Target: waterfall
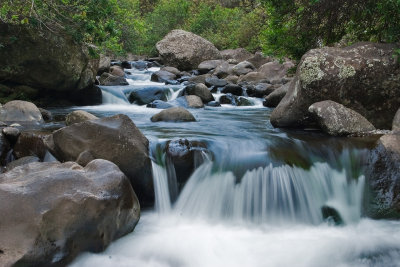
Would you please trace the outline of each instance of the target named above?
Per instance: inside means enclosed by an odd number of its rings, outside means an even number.
[[[286,165],[275,167],[271,164],[264,168],[259,168],[247,171],[239,181],[232,172],[215,172],[212,161],[208,160],[193,173],[177,200],[171,212],[192,218],[200,217],[217,221],[226,220],[237,222],[249,222],[258,224],[265,223],[297,223],[318,224],[323,222],[322,208],[327,207],[336,210],[345,224],[359,220],[364,186],[364,176],[349,180],[345,170],[340,171],[333,169],[328,163],[316,163],[308,170]],[[168,179],[166,171],[162,167],[153,165],[154,174],[159,177],[154,177],[156,192],[156,206],[159,211],[171,211],[171,204],[168,194]]]
[[[102,92],[102,103],[105,104],[130,104],[122,89],[118,86],[99,86]]]

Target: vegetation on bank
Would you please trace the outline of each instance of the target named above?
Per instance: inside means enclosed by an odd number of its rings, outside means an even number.
[[[358,41],[400,42],[400,0],[241,0],[194,0],[190,1],[184,0],[3,0],[0,4],[0,20],[7,23],[24,24],[41,29],[56,32],[63,31],[71,35],[76,41],[94,44],[103,52],[119,54],[127,53],[155,55],[155,43],[161,39],[172,29],[179,28],[196,33],[209,40],[221,49],[244,47],[251,51],[261,50],[266,54],[299,58],[309,49],[325,45],[331,45],[340,41],[346,45]]]

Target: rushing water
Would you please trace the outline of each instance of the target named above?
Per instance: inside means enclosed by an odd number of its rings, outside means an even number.
[[[130,91],[149,86],[170,89],[169,99],[175,99],[183,86],[168,86],[148,81],[155,68],[146,71],[130,70],[129,86],[103,88],[103,106],[81,107],[52,111],[56,113],[66,113],[73,109],[83,109],[102,117],[122,113],[127,114],[150,140],[154,161],[152,166],[156,197],[155,209],[142,212],[142,217],[134,232],[115,242],[104,252],[99,254],[84,253],[71,266],[238,266],[400,266],[400,223],[393,221],[375,221],[362,216],[363,195],[365,180],[363,173],[364,154],[369,142],[362,139],[340,138],[330,138],[315,132],[286,132],[272,127],[269,122],[270,109],[263,108],[260,99],[253,99],[254,107],[233,107],[228,105],[218,108],[191,110],[198,122],[182,123],[151,123],[150,117],[161,110],[128,104],[127,95]],[[166,141],[175,138],[185,138],[206,144],[207,150],[201,152],[195,170],[179,194],[174,169],[166,159],[163,150]],[[334,214],[323,215],[324,208],[336,212],[340,218],[341,225],[337,226]]]

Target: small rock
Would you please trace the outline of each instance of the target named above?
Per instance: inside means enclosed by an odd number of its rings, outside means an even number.
[[[243,61],[236,65],[232,68],[234,74],[239,75],[237,76],[244,75],[255,70],[255,68],[251,63],[247,61]]]
[[[89,120],[94,120],[99,118],[88,112],[80,110],[79,110],[69,113],[66,117],[66,118],[65,122],[67,126],[77,123],[80,123]]]
[[[110,74],[114,76],[121,77],[125,77],[125,73],[122,67],[117,66],[113,66],[111,67],[110,68]]]
[[[178,76],[180,75],[181,71],[174,67],[166,66],[167,67],[163,67],[159,70],[162,71],[166,71],[175,75]]]
[[[41,108],[39,108],[40,111],[44,120],[47,121],[51,121],[53,118],[52,113],[49,111],[45,109]]]
[[[20,134],[20,130],[18,128],[12,127],[5,127],[7,128],[3,128],[2,131],[4,135],[9,141],[10,143],[15,144]]]
[[[266,97],[263,103],[264,106],[269,107],[277,107],[281,101],[285,96],[288,91],[290,84],[290,83],[287,84],[282,86],[277,89],[276,89]]]
[[[151,81],[156,82],[158,82],[163,83],[167,81],[174,80],[176,79],[176,75],[173,73],[167,71],[161,70],[160,71],[154,72],[151,76]]]
[[[223,60],[208,60],[200,63],[198,67],[199,72],[203,74],[207,73],[214,69],[220,65],[225,61]]]
[[[211,101],[207,103],[207,106],[214,107],[221,107],[221,104],[217,101]]]
[[[239,96],[237,99],[237,106],[253,106],[253,103],[248,99],[242,96]]]
[[[136,104],[141,105],[148,104],[156,100],[160,100],[167,101],[167,96],[170,92],[168,88],[162,87],[146,87],[131,92],[129,96],[129,101]]]
[[[212,94],[208,88],[207,87],[207,86],[201,83],[196,83],[198,84],[188,86],[184,89],[184,93],[188,95],[195,95],[199,97],[200,97],[204,104],[214,100],[214,98]]]
[[[219,100],[220,103],[223,104],[229,104],[237,106],[236,105],[237,103],[236,98],[235,96],[229,93],[225,95],[222,95]]]
[[[154,122],[162,121],[171,122],[192,122],[197,120],[194,117],[190,112],[185,109],[181,107],[174,107],[162,111],[152,117],[151,116],[151,121]]]
[[[186,98],[187,106],[190,108],[203,108],[204,106],[204,105],[201,98],[195,95],[186,95],[185,98]]]

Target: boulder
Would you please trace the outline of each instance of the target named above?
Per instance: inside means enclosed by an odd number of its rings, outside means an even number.
[[[220,103],[223,104],[230,104],[236,106],[237,104],[237,98],[233,95],[229,93],[228,94],[222,95],[219,100]]]
[[[263,65],[273,60],[269,57],[264,57],[262,53],[260,52],[256,52],[254,56],[250,58],[247,59],[247,61],[251,63],[254,67],[258,69],[259,68]]]
[[[11,148],[11,146],[8,140],[7,140],[2,132],[0,132],[0,166],[3,166],[7,164],[8,155]]]
[[[124,69],[131,69],[132,67],[131,63],[129,61],[125,60],[121,62],[121,67]]]
[[[40,162],[40,160],[38,157],[34,156],[27,156],[19,159],[15,160],[11,162],[6,165],[6,170],[9,171],[17,167],[27,164],[35,162]]]
[[[282,64],[277,61],[273,61],[265,64],[260,67],[258,71],[264,76],[264,78],[269,80],[271,84],[278,83],[282,83],[282,79],[287,75],[287,71],[291,68],[295,67],[294,63],[290,61],[287,61]]]
[[[53,120],[53,117],[51,112],[45,109],[41,108],[39,108],[40,114],[41,112],[42,117],[46,122],[49,121]]]
[[[19,129],[15,127],[6,127],[2,129],[2,132],[4,135],[8,140],[11,144],[15,144],[20,134],[21,133]]]
[[[207,147],[205,143],[198,141],[193,141],[185,139],[174,139],[167,142],[166,147],[166,161],[173,164],[179,189],[182,189],[184,185],[196,168],[202,163],[201,158],[201,153],[207,151]],[[167,168],[171,165],[167,164]]]
[[[174,67],[166,66],[167,67],[163,67],[159,70],[162,71],[166,71],[170,73],[175,74],[177,76],[179,76],[181,73],[181,71]]]
[[[307,108],[313,103],[327,100],[331,100],[344,105],[359,113],[372,123],[376,128],[391,129],[392,119],[400,105],[400,92],[399,88],[400,76],[400,65],[393,55],[398,46],[394,44],[366,43],[358,43],[346,48],[339,48],[329,47],[311,50],[303,56],[294,79],[285,97],[271,115],[271,123],[276,127],[306,127],[314,125]]]
[[[260,83],[255,86],[247,86],[246,89],[247,95],[251,97],[256,97],[261,98],[267,96],[272,93],[276,88],[277,90],[276,86],[266,83]]]
[[[226,85],[227,83],[227,81],[223,79],[220,79],[216,76],[212,76],[210,77],[205,79],[205,85],[209,87],[215,86],[216,87],[222,87]]]
[[[0,43],[4,46],[0,51],[0,57],[2,60],[0,68],[0,81],[6,80],[14,83],[26,85],[43,90],[55,91],[68,93],[88,87],[94,84],[98,61],[91,60],[87,48],[77,43],[65,34],[51,32],[44,28],[40,29],[23,25],[16,25],[0,23]],[[18,36],[18,42],[12,41],[15,36]]]
[[[187,103],[187,107],[190,108],[203,108],[204,106],[203,102],[201,98],[195,95],[186,95],[185,98]]]
[[[165,64],[171,66],[175,67],[181,70],[189,70],[194,69],[202,62],[206,60],[217,59],[221,58],[220,52],[218,50],[213,44],[201,37],[192,33],[181,30],[173,30],[166,35],[163,39],[156,44],[156,48],[160,56]]]
[[[0,108],[0,120],[8,122],[30,122],[39,123],[43,122],[43,118],[40,111],[35,104],[25,101],[17,100],[8,102]]]
[[[50,152],[60,161],[74,161],[78,159],[82,153],[90,152],[93,157],[97,159],[106,159],[116,164],[129,179],[140,201],[142,206],[149,206],[153,204],[154,200],[154,194],[151,170],[151,162],[148,153],[148,146],[149,142],[127,115],[118,114],[114,116],[88,121],[62,128],[56,131],[45,140],[46,145]]]
[[[309,108],[309,112],[310,112],[320,128],[325,132],[331,135],[336,136],[342,136],[367,132],[375,130],[374,126],[360,114],[342,105],[330,100],[326,100],[312,104]]]
[[[159,113],[151,117],[151,121],[154,122],[164,121],[169,122],[192,122],[197,120],[194,117],[190,112],[185,109],[181,107],[174,107],[162,111]]]
[[[207,86],[202,83],[196,83],[198,84],[187,86],[184,90],[184,94],[191,95],[195,95],[199,97],[200,97],[204,104],[215,100],[212,94],[208,88],[207,87]]]
[[[252,106],[254,105],[253,102],[246,98],[242,96],[238,96],[240,97],[237,97],[236,101],[236,105],[239,106]]]
[[[143,105],[148,104],[156,100],[158,100],[167,101],[167,97],[170,92],[168,88],[162,87],[146,87],[131,92],[129,96],[129,102],[134,103],[139,105]]]
[[[205,80],[210,77],[212,76],[209,74],[203,74],[205,75],[200,75],[191,77],[187,80],[191,83],[201,83],[205,84]]]
[[[156,82],[158,82],[163,83],[169,81],[177,79],[175,74],[168,71],[162,70],[159,71],[155,72],[151,75],[151,81]]]
[[[288,91],[290,86],[290,83],[283,85],[280,87],[276,89],[271,93],[265,97],[265,99],[263,103],[264,106],[269,107],[277,107],[282,100],[284,98]]]
[[[74,104],[80,106],[97,105],[101,105],[102,103],[102,91],[97,85],[93,85],[93,86],[80,90],[75,91],[71,96],[72,100]],[[118,78],[122,84],[123,85],[127,85],[127,81],[122,78]]]
[[[167,109],[173,107],[174,107],[174,105],[167,102],[165,102],[161,100],[156,100],[146,105],[146,107],[150,108]]]
[[[70,113],[66,116],[66,118],[65,122],[67,126],[77,123],[80,123],[89,120],[93,120],[98,119],[98,117],[88,112],[81,110],[77,110]]]
[[[229,49],[223,50],[220,52],[223,59],[225,60],[234,59],[238,62],[241,62],[246,60],[252,57],[253,55],[245,49],[243,48],[239,48],[235,49]]]
[[[102,251],[114,240],[132,231],[139,220],[140,208],[138,201],[126,177],[115,164],[104,160],[94,160],[84,168],[73,162],[61,163],[56,162],[48,163],[33,163],[21,166],[0,175],[0,213],[3,217],[0,221],[1,251],[0,266],[65,266],[80,253],[85,251],[96,252]]]
[[[368,204],[365,211],[367,216],[378,219],[400,219],[400,139],[400,135],[395,134],[393,135],[384,135],[378,140],[377,145],[370,153],[366,171],[368,193],[366,201]]]
[[[115,76],[109,73],[104,73],[100,76],[99,81],[100,85],[107,86],[111,86],[126,85],[130,85],[124,77]]]
[[[399,108],[395,115],[395,116],[392,123],[392,130],[396,132],[400,132],[400,108]]]
[[[213,70],[226,61],[222,60],[207,60],[200,63],[197,68],[198,69],[200,73],[204,74],[210,72],[212,70]]]
[[[233,73],[239,76],[244,75],[255,70],[255,68],[251,63],[247,61],[243,61],[236,65],[232,68]]]
[[[114,76],[121,77],[125,77],[125,73],[123,68],[119,66],[113,65],[115,66],[110,67],[110,74]]]
[[[225,79],[228,83],[237,84],[239,79],[240,78],[236,75],[228,75]]]
[[[243,95],[243,91],[242,87],[238,85],[228,84],[221,90],[221,93],[228,94],[226,93],[230,93],[237,96],[241,96]]]
[[[99,62],[98,71],[97,69],[97,74],[99,77],[102,73],[106,72],[109,72],[111,65],[111,58],[107,56],[103,55],[100,55]]]
[[[47,149],[44,143],[44,138],[47,136],[39,133],[29,132],[24,132],[19,135],[19,136],[17,141],[14,146],[13,150],[13,154],[17,159],[29,156],[34,156],[39,158],[43,160],[47,151]]]
[[[242,76],[241,75],[238,81],[240,83],[245,82],[249,83],[254,84],[265,82],[268,82],[268,80],[265,75],[259,72],[255,71],[252,71]]]
[[[139,60],[131,62],[132,69],[133,68],[140,70],[146,70],[149,66],[148,62],[142,60]]]
[[[236,65],[230,64],[227,62],[223,62],[222,64],[217,67],[216,68],[213,73],[213,75],[218,77],[218,78],[222,79],[230,75],[234,74],[233,71],[233,67]]]

